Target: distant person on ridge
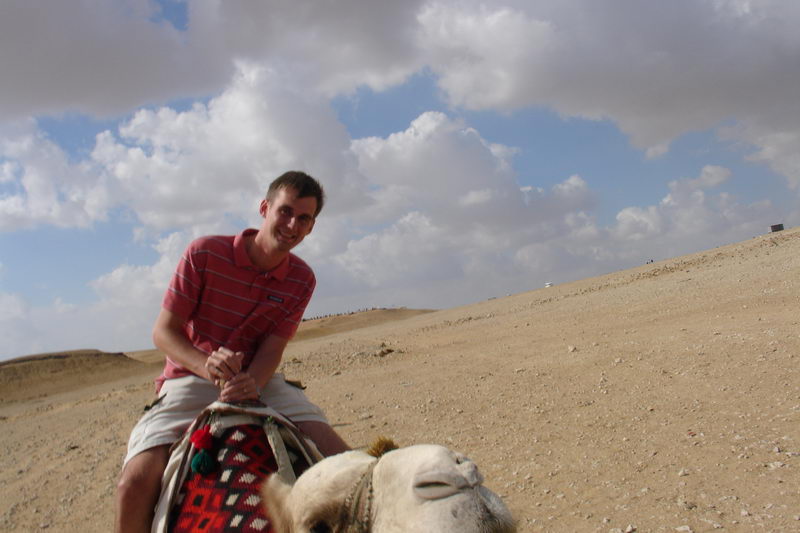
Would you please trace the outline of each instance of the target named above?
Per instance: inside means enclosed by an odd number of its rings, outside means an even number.
[[[156,381],[158,398],[133,429],[118,486],[117,497],[116,531],[150,531],[154,508],[159,497],[161,478],[167,463],[169,447],[176,441],[205,407],[217,399],[230,403],[258,399],[293,420],[317,445],[323,454],[330,455],[350,449],[330,426],[319,408],[309,402],[301,390],[285,382],[283,375],[275,373],[289,339],[294,335],[315,287],[315,278],[310,266],[289,252],[311,232],[324,201],[323,187],[313,178],[303,172],[289,171],[273,181],[260,205],[263,222],[259,230],[248,229],[235,236],[210,236],[197,239],[185,251],[163,299],[163,305],[153,329],[153,342],[167,357],[163,372]]]

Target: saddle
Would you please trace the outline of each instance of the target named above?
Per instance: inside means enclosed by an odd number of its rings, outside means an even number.
[[[241,531],[251,533],[272,533],[272,526],[261,502],[260,487],[268,475],[277,475],[292,485],[300,473],[323,458],[316,447],[289,419],[259,402],[240,404],[214,402],[199,415],[182,437],[170,450],[170,457],[162,479],[162,490],[153,521],[152,532],[165,533]]]

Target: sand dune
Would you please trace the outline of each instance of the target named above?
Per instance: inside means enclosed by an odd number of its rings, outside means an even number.
[[[0,388],[3,392],[0,398],[0,405],[18,402],[51,395],[58,392],[66,392],[82,388],[89,380],[93,383],[104,383],[116,381],[122,376],[138,375],[144,373],[151,374],[154,368],[134,360],[121,353],[107,353],[96,350],[74,350],[65,352],[36,355],[0,362]]]
[[[481,466],[489,486],[503,496],[519,520],[521,531],[712,531],[800,531],[800,317],[800,230],[790,230],[707,251],[585,280],[443,311],[387,310],[307,322],[284,356],[283,371],[308,385],[308,394],[325,408],[337,429],[355,446],[364,445],[378,435],[389,435],[402,443],[437,442],[467,453]],[[124,355],[86,351],[69,354],[51,354],[0,364],[0,487],[0,531],[108,531],[112,522],[115,480],[130,429],[152,395],[152,379],[158,374],[160,354],[152,350]]]

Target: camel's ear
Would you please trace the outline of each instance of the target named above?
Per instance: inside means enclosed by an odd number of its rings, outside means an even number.
[[[265,512],[272,524],[275,533],[293,533],[294,529],[293,519],[287,505],[287,500],[292,488],[292,486],[283,481],[278,475],[270,475],[262,485],[261,491],[262,499],[262,504],[265,508]]]

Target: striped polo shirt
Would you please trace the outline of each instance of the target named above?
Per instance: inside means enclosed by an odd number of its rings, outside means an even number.
[[[193,241],[184,252],[163,299],[163,307],[186,320],[184,328],[188,338],[195,347],[208,354],[221,347],[245,353],[244,368],[248,366],[261,341],[272,334],[289,339],[294,335],[315,287],[315,274],[304,261],[290,253],[283,262],[271,271],[258,270],[251,262],[245,246],[245,237],[257,232],[253,229],[249,229],[236,236],[206,236]],[[189,371],[167,358],[163,374],[156,381],[158,388],[167,379],[190,375]]]

